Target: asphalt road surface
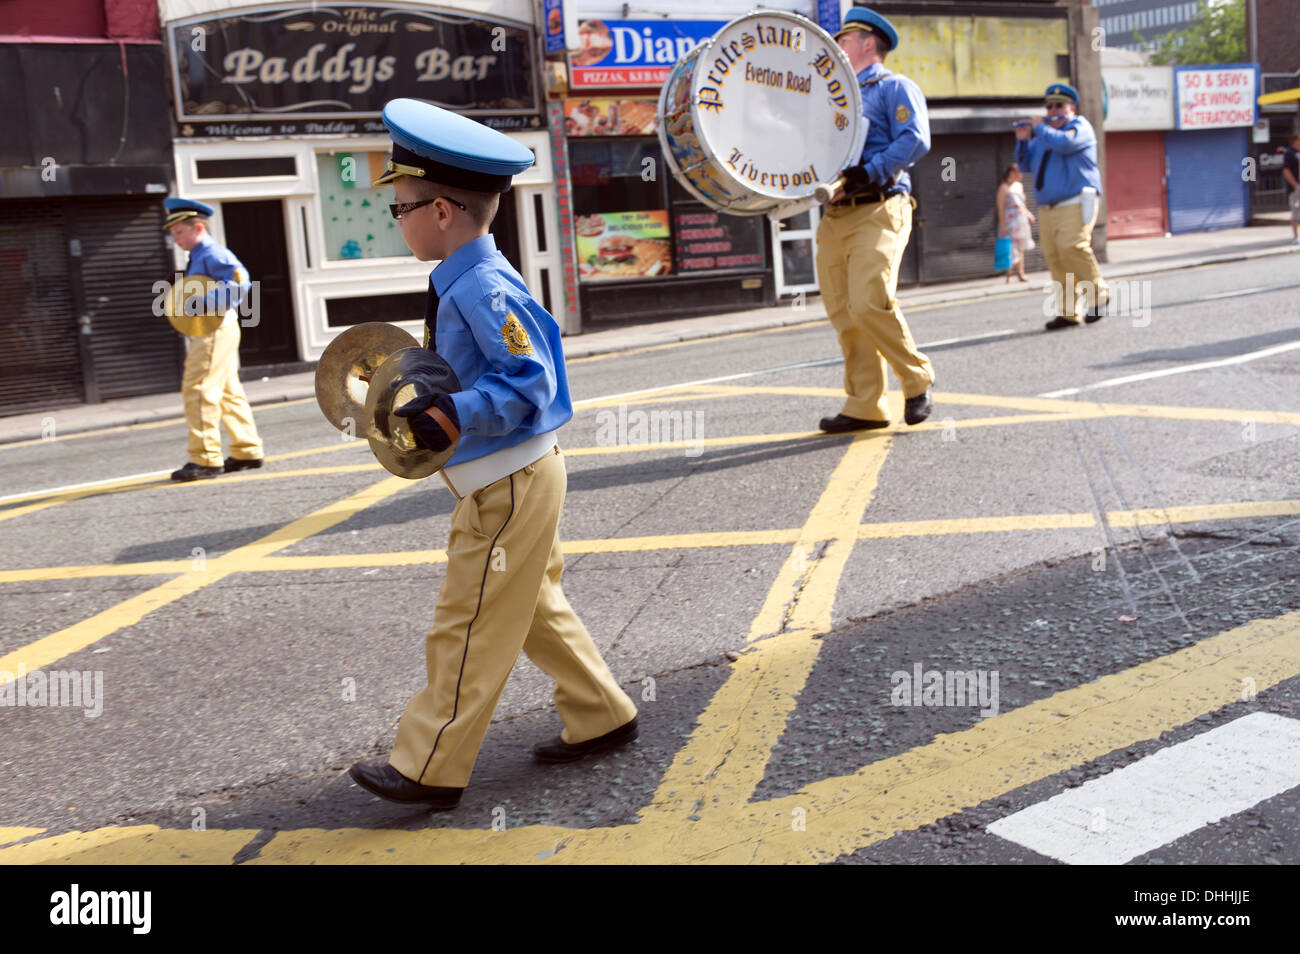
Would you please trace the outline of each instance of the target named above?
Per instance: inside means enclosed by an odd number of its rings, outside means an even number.
[[[424,682],[423,642],[440,584],[452,498],[437,479],[411,483],[382,472],[363,443],[342,441],[310,401],[256,409],[269,457],[264,469],[176,486],[165,475],[184,461],[185,429],[178,421],[68,437],[54,439],[0,447],[0,862],[688,862],[1293,864],[1300,860],[1300,573],[1300,331],[1295,320],[1300,280],[1267,260],[1157,274],[1112,292],[1126,314],[1048,335],[1042,292],[909,312],[913,332],[937,368],[935,413],[925,424],[849,436],[818,435],[817,419],[838,412],[842,368],[832,330],[812,304],[805,325],[571,361],[576,416],[561,434],[568,467],[565,591],[641,711],[642,738],[616,753],[563,766],[534,765],[530,746],[559,732],[548,679],[522,658],[509,681],[460,808],[434,815],[376,800],[346,777],[352,761],[388,753],[403,706]]]

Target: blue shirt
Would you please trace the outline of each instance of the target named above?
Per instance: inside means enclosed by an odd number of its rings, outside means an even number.
[[[241,304],[251,287],[248,272],[234,254],[228,249],[219,245],[205,232],[201,240],[190,252],[189,262],[186,271],[186,275],[202,275],[214,279],[219,285],[207,293],[206,300],[207,306],[222,313]]]
[[[889,187],[891,177],[896,176],[894,186],[910,194],[910,176],[904,171],[929,152],[930,146],[930,132],[925,98],[918,86],[908,78],[891,72],[879,63],[874,63],[857,74],[862,90],[863,114],[869,123],[862,156],[862,163],[871,181],[883,187]]]
[[[439,299],[434,349],[454,370],[464,390],[452,395],[463,436],[449,464],[461,464],[519,444],[534,436],[555,430],[572,419],[573,413],[558,324],[531,296],[522,278],[497,249],[493,237],[489,234],[465,244],[442,261],[430,274]]]
[[[1030,181],[1035,183],[1035,198],[1039,205],[1050,205],[1078,195],[1084,187],[1090,187],[1101,193],[1101,184],[1097,161],[1097,142],[1094,129],[1084,117],[1076,115],[1059,130],[1044,123],[1036,124],[1031,140],[1017,140],[1015,154],[1017,163]],[[1046,161],[1041,188],[1037,187],[1038,175],[1048,149],[1052,152]]]

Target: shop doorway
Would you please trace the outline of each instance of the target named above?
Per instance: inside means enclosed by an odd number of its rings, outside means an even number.
[[[1164,133],[1158,130],[1106,134],[1106,167],[1105,190],[1107,210],[1107,230],[1109,238],[1162,236],[1168,231]]]
[[[803,293],[815,293],[818,289],[815,265],[816,257],[816,234],[820,218],[820,207],[815,207],[807,211],[785,219],[771,221],[775,271],[776,293],[778,297]]]
[[[489,229],[495,240],[498,249],[516,271],[523,272],[520,250],[518,223],[519,217],[516,205],[518,191],[513,189],[501,196],[498,211]]]
[[[281,200],[222,202],[225,243],[248,269],[251,280],[258,283],[256,324],[249,324],[252,318],[241,318],[240,363],[245,367],[295,362],[299,359],[290,271],[284,232],[284,218]]]

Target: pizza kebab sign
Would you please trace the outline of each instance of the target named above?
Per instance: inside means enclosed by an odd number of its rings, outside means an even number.
[[[282,6],[174,21],[168,25],[177,111],[180,123],[261,122],[272,135],[280,121],[378,116],[384,102],[399,97],[417,98],[466,113],[517,116],[540,113],[532,27],[522,23],[435,9],[353,4],[345,6]],[[299,132],[329,131],[328,123]]]

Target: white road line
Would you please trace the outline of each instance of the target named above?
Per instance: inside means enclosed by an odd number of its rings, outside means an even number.
[[[573,403],[575,408],[589,404],[683,388],[719,383],[793,370],[816,367],[831,366],[843,362],[842,356],[819,360],[779,366],[728,375],[690,381],[585,399]],[[960,343],[969,343],[1021,333],[1015,329],[1005,329],[972,336],[944,339],[917,345],[921,349]],[[698,343],[706,343],[711,339],[700,339]]]
[[[1026,329],[1006,329],[974,336],[958,337],[918,344],[918,348],[923,349],[962,343],[970,343],[983,340],[990,340],[1007,336],[1025,333]]]
[[[719,383],[785,371],[828,365],[841,361],[842,357],[780,366],[753,371],[690,381],[590,398],[574,402],[575,408],[588,404],[690,387]]]
[[[1245,811],[1260,802],[1300,785],[1300,721],[1263,712],[1249,715],[1162,750],[1125,767],[990,824],[987,831],[1046,856],[1071,864],[1122,864],[1225,817]]]
[[[793,370],[816,367],[831,366],[842,362],[842,356],[813,361],[772,367],[753,371],[690,381],[585,399],[574,402],[574,408],[616,399],[638,396],[683,388],[719,383]],[[0,498],[0,503],[17,498],[27,498],[39,494],[52,494],[122,481],[166,475],[169,471],[157,471],[41,490],[30,490]],[[1012,328],[973,336],[940,340],[919,345],[921,349],[943,345],[974,342],[1019,333]],[[711,339],[700,339],[701,344]]]
[[[1068,396],[1091,390],[1106,388],[1157,378],[1226,366],[1241,364],[1300,348],[1300,341],[1295,341],[1227,358],[1102,380],[1096,383],[1039,394],[1039,398],[1056,398]]]
[[[15,499],[31,497],[35,494],[53,494],[131,480],[165,476],[172,472],[163,470],[154,472],[148,472],[103,479],[95,481],[57,487],[43,490],[29,491],[0,497],[0,503]]]
[[[1247,295],[1280,290],[1284,290],[1300,286],[1300,283],[1290,283],[1242,288],[1208,295],[1195,299],[1191,303],[1225,299]]]

